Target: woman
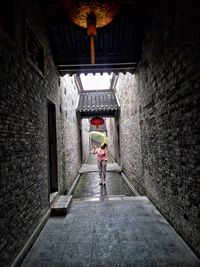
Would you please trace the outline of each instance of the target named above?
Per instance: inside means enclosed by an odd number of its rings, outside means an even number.
[[[99,185],[105,185],[106,183],[106,175],[107,159],[107,151],[106,149],[107,145],[106,143],[102,143],[98,149],[96,150],[97,156],[98,167],[100,179]]]

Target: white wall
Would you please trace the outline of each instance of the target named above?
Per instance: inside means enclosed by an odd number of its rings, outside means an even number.
[[[87,159],[89,154],[90,148],[90,140],[89,133],[90,125],[88,119],[84,119],[81,121],[82,143],[82,163],[86,163],[85,162]]]
[[[119,155],[118,140],[118,136],[116,126],[116,122],[115,118],[108,118],[107,120],[106,118],[106,123],[108,139],[108,148],[109,152],[114,159],[118,162],[119,162]]]

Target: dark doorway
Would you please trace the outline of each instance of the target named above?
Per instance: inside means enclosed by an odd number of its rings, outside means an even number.
[[[51,102],[48,99],[48,132],[49,152],[49,179],[50,193],[52,193],[58,191],[58,181],[57,162],[57,145],[56,126],[56,113],[55,104]]]

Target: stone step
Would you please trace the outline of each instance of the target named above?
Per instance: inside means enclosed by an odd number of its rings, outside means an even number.
[[[51,193],[50,196],[50,205],[52,206],[56,201],[59,197],[59,196],[58,192],[53,192],[55,193]]]
[[[59,197],[55,203],[51,206],[51,216],[65,216],[67,213],[69,209],[70,205],[72,201],[72,196],[68,196],[64,195],[63,196],[59,196]]]

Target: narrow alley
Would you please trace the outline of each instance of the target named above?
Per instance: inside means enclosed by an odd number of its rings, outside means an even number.
[[[119,166],[111,165],[113,162],[111,158],[108,158],[108,168],[106,168],[112,170],[108,172],[107,173],[107,178],[106,187],[99,187],[99,175],[97,171],[97,161],[96,156],[92,155],[90,155],[87,162],[87,166],[84,168],[84,165],[82,168],[84,172],[84,173],[80,179],[80,181],[73,195],[74,198],[90,198],[94,199],[92,200],[105,198],[115,196],[129,196],[133,195],[133,193],[127,186],[124,182],[120,174],[120,168]],[[92,170],[95,170],[96,168],[96,172],[92,172]]]
[[[195,0],[39,0],[0,0],[0,267],[88,267],[195,267],[200,266],[200,73],[200,0]]]
[[[91,163],[94,170],[96,166],[96,156],[90,155],[85,168],[85,172],[82,176],[73,195],[72,203],[68,214],[63,217],[51,217],[45,226],[34,245],[23,262],[22,267],[41,267],[45,266],[70,267],[126,267],[128,266],[141,267],[145,266],[156,267],[168,266],[173,267],[177,266],[188,267],[200,266],[200,261],[153,205],[145,196],[133,196],[133,193],[125,183],[118,169],[108,172],[107,177],[106,186],[99,186],[99,176],[98,172],[91,172]],[[113,163],[109,157],[108,165]]]

